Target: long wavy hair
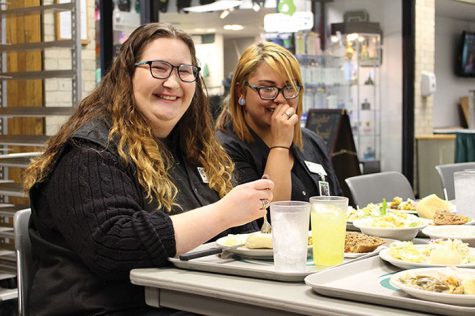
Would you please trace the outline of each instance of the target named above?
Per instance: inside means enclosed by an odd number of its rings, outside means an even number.
[[[244,118],[244,107],[238,104],[239,95],[248,80],[256,71],[261,64],[266,63],[283,78],[295,87],[297,85],[303,85],[299,63],[293,54],[282,46],[269,42],[256,43],[246,48],[240,58],[238,63],[235,68],[233,74],[230,93],[217,120],[216,127],[220,130],[225,131],[227,123],[231,122],[233,130],[240,139],[249,142],[253,142],[253,138]],[[300,124],[296,124],[294,130],[294,134],[293,145],[303,148],[301,128]],[[303,87],[297,100],[296,114],[300,117],[302,113]]]
[[[49,140],[45,152],[31,163],[25,172],[24,187],[28,192],[36,183],[45,181],[53,168],[53,164],[64,146],[70,139],[73,133],[87,122],[99,118],[107,118],[113,123],[108,136],[110,142],[114,139],[118,144],[118,153],[125,163],[135,165],[137,170],[136,176],[149,201],[156,199],[158,207],[170,211],[175,203],[177,188],[168,174],[171,164],[171,155],[164,144],[153,136],[151,127],[137,109],[133,94],[132,80],[135,70],[134,64],[139,61],[145,47],[154,40],[161,38],[170,38],[182,40],[190,50],[193,65],[198,65],[194,43],[189,35],[167,23],[150,23],[137,28],[123,44],[117,57],[110,69],[96,89],[81,101],[76,111],[60,129],[58,133]],[[180,141],[179,146],[187,161],[196,166],[203,166],[209,179],[209,187],[217,192],[221,198],[232,189],[232,179],[233,165],[229,157],[216,140],[204,81],[200,76],[196,81],[196,90],[190,106],[176,126]]]

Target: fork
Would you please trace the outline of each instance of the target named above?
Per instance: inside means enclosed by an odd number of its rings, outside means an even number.
[[[272,231],[272,227],[270,223],[268,222],[267,218],[267,214],[263,216],[263,220],[264,220],[263,224],[261,228],[261,232],[267,234],[271,233]]]
[[[268,222],[267,217],[267,210],[266,213],[263,217],[263,224],[261,228],[261,232],[266,234],[270,234],[272,231],[272,227],[270,223]],[[269,201],[267,200],[262,200],[263,206],[266,210],[269,203]],[[262,177],[262,179],[269,179],[269,178],[265,173]]]

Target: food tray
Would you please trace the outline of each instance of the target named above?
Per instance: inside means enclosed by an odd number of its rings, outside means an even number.
[[[319,269],[315,267],[311,258],[307,261],[307,271],[303,272],[279,272],[274,270],[273,260],[260,260],[242,257],[235,255],[227,259],[223,259],[218,255],[212,255],[186,261],[179,260],[178,258],[169,258],[169,260],[176,268],[217,273],[234,275],[287,282],[303,282],[305,277],[313,273],[327,269],[327,267],[323,267]],[[201,246],[194,250],[203,250],[210,247],[217,247],[216,243],[212,242]],[[355,260],[357,259],[345,259],[345,261]]]
[[[389,283],[390,275],[402,270],[385,262],[376,256],[329,269],[307,276],[305,279],[306,284],[312,287],[314,291],[322,295],[363,302],[408,309],[425,312],[448,315],[467,316],[471,316],[475,315],[475,307],[467,307],[433,302],[417,299],[406,294],[402,291],[392,287]]]

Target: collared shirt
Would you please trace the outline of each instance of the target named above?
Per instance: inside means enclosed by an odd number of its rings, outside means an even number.
[[[291,149],[294,157],[294,163],[291,173],[292,188],[291,199],[295,200],[308,201],[311,196],[320,195],[318,182],[324,180],[329,183],[330,195],[341,195],[342,193],[340,186],[332,165],[326,154],[326,147],[323,139],[313,132],[304,128],[302,129],[303,147],[303,151],[293,145]],[[232,129],[231,124],[228,124],[226,131],[218,131],[217,136],[225,149],[235,163],[236,177],[238,183],[244,183],[261,178],[264,172],[269,152],[269,148],[258,135],[251,130],[254,142],[250,143],[239,139]],[[305,161],[321,165],[327,174],[324,178],[320,173],[311,172]]]

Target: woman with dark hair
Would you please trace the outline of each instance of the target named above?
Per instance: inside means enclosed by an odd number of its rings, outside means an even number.
[[[217,121],[218,137],[235,164],[236,168],[236,176],[239,183],[245,183],[261,178],[264,173],[274,182],[274,201],[295,200],[308,201],[311,196],[324,195],[341,195],[340,185],[326,152],[326,147],[322,138],[310,130],[301,128],[300,121],[302,109],[303,85],[299,63],[290,51],[269,41],[250,45],[242,54],[233,72],[230,94]]]
[[[231,233],[258,231],[254,220],[263,216],[272,197],[273,182],[260,180],[233,188],[232,181],[233,164],[215,138],[203,81],[200,75],[193,42],[190,36],[168,24],[152,23],[137,28],[122,46],[116,60],[98,87],[80,103],[78,109],[50,141],[45,152],[28,167],[24,184],[30,195],[32,213],[30,231],[35,267],[31,283],[29,307],[32,315],[162,315],[169,311],[161,309],[154,311],[146,307],[143,289],[130,284],[129,271],[134,268],[168,266],[168,258],[184,253],[209,240]]]

